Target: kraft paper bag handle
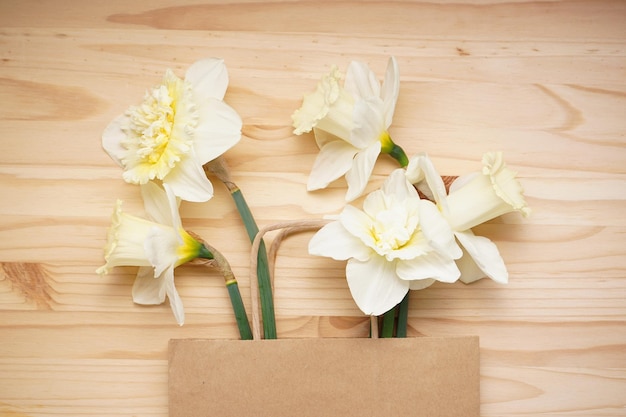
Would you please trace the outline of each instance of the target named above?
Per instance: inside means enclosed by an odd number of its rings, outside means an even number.
[[[278,248],[283,239],[289,234],[307,230],[313,230],[318,229],[329,223],[329,220],[303,220],[299,221],[293,221],[274,224],[260,229],[252,243],[250,261],[250,288],[252,312],[252,329],[253,339],[257,340],[261,339],[260,319],[259,310],[259,295],[257,271],[257,263],[259,247],[264,235],[271,231],[278,230],[282,231],[275,238],[272,243],[268,252],[268,267],[270,274],[270,278],[273,286],[274,264]],[[371,338],[378,338],[378,321],[376,317],[372,315],[371,320]]]

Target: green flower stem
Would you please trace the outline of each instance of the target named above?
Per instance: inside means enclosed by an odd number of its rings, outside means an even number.
[[[267,339],[277,339],[275,316],[269,267],[265,243],[261,241],[258,254],[257,263],[257,272],[260,301],[261,305],[264,336]],[[217,176],[225,185],[228,189],[235,203],[248,235],[252,243],[259,231],[258,227],[247,203],[241,191],[231,179],[229,171],[226,162],[221,156],[203,166],[206,174],[211,173]]]
[[[409,293],[407,293],[399,305],[397,306],[398,312],[397,324],[396,337],[401,338],[405,338],[407,335],[407,328],[409,305]]]
[[[239,329],[241,340],[252,340],[252,333],[239,288],[236,280],[233,279],[225,283],[227,287],[235,315],[236,321]]]
[[[205,243],[202,243],[199,250],[198,258],[209,259],[214,259],[214,257],[213,253],[210,252]]]
[[[258,254],[257,262],[257,272],[260,302],[261,306],[264,335],[265,339],[277,339],[274,306],[266,247],[263,241],[261,241]],[[257,225],[245,200],[241,192],[238,188],[230,193],[234,200],[238,210],[246,228],[250,241],[252,242],[259,230]]]
[[[396,309],[395,307],[385,313],[383,316],[381,335],[382,338],[389,338],[394,337],[394,329]]]
[[[244,340],[250,340],[253,338],[251,329],[236,279],[228,262],[224,256],[216,249],[205,242],[196,234],[189,232],[192,236],[202,244],[201,256],[200,256],[189,263],[208,266],[217,268],[223,276],[227,287],[241,339]]]
[[[406,167],[409,162],[408,158],[406,154],[402,148],[394,143],[388,132],[385,132],[378,138],[381,143],[381,152],[388,154],[396,160],[397,160],[401,167]]]
[[[389,153],[390,156],[397,160],[401,167],[405,167],[408,165],[409,161],[407,156],[403,149],[399,146],[395,144],[393,144],[393,146]]]

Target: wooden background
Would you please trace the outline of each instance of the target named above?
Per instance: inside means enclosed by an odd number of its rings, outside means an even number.
[[[105,2],[0,0],[0,416],[167,416],[167,345],[169,338],[237,338],[237,333],[221,278],[203,268],[184,266],[177,270],[177,284],[186,309],[186,325],[177,327],[168,305],[145,307],[134,305],[130,296],[135,269],[121,268],[102,278],[93,271],[103,263],[102,248],[115,199],[122,198],[129,213],[142,214],[142,204],[136,187],[123,183],[120,170],[101,149],[100,134],[109,121],[132,104],[136,104],[169,66],[180,76],[193,61],[210,56],[224,57],[231,77],[226,99],[243,117],[243,140],[225,155],[261,226],[287,220],[315,218],[341,211],[346,186],[342,179],[323,192],[306,193],[305,183],[317,151],[312,136],[292,136],[289,116],[332,63],[345,70],[351,59],[366,60],[382,79],[388,56],[395,55],[400,65],[401,89],[391,135],[410,154],[428,152],[442,174],[461,174],[479,169],[483,152],[502,149],[510,166],[518,171],[534,216],[507,215],[475,230],[496,241],[510,270],[510,284],[503,286],[484,280],[470,286],[439,284],[411,295],[411,335],[479,334],[481,346],[481,395],[483,416],[625,416],[626,407],[626,2],[620,0],[527,2],[495,0],[445,1],[238,1],[109,0]],[[309,233],[291,237],[280,247],[275,295],[280,337],[365,337],[368,323],[353,303],[343,277],[344,263],[306,255]],[[244,294],[248,296],[248,241],[230,197],[217,181],[215,198],[207,203],[182,205],[184,224],[217,247],[231,260]],[[367,190],[376,190],[395,163],[382,156]]]

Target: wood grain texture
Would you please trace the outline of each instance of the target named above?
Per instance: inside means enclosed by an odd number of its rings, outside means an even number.
[[[208,56],[224,57],[231,78],[225,100],[241,114],[244,124],[242,141],[225,155],[238,185],[242,188],[260,225],[333,214],[342,209],[346,183],[338,181],[322,192],[307,193],[305,184],[317,150],[312,137],[292,135],[290,115],[333,63],[344,69],[353,58],[365,61],[382,77],[389,55],[398,57],[402,88],[390,134],[410,155],[427,151],[442,174],[457,175],[477,170],[482,152],[502,149],[509,165],[519,173],[534,215],[527,220],[510,214],[475,229],[496,242],[510,270],[510,283],[504,286],[484,280],[469,286],[439,284],[411,294],[410,335],[480,335],[482,416],[623,416],[626,412],[626,83],[626,2],[618,0],[576,1],[322,1],[109,1],[105,2],[4,0],[0,4],[0,296],[0,414],[10,416],[167,416],[167,341],[175,337],[237,338],[226,290],[217,274],[186,265],[177,269],[177,284],[187,312],[186,325],[178,328],[167,305],[144,307],[132,304],[133,268],[120,268],[103,278],[96,275],[114,202],[121,197],[128,212],[142,213],[139,190],[122,182],[119,169],[100,148],[100,133],[112,118],[140,99],[168,67],[181,75],[192,62]],[[352,300],[343,275],[344,263],[307,255],[309,232],[287,237],[277,257],[276,309],[281,337],[365,337],[369,325]],[[227,191],[216,183],[215,199],[203,204],[182,204],[183,224],[219,248],[229,258],[249,307],[248,255],[249,243]],[[376,189],[394,167],[393,160],[380,158],[367,191]]]

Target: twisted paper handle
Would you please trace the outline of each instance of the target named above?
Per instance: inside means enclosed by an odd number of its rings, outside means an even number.
[[[260,243],[266,233],[276,230],[282,231],[276,236],[271,245],[268,254],[269,271],[272,284],[273,284],[275,260],[278,248],[283,239],[289,234],[307,230],[312,230],[321,228],[330,221],[324,220],[299,220],[279,223],[261,228],[252,243],[250,261],[250,288],[252,312],[252,329],[253,339],[257,340],[261,339],[261,333],[259,307],[259,295],[257,275],[257,260]]]

